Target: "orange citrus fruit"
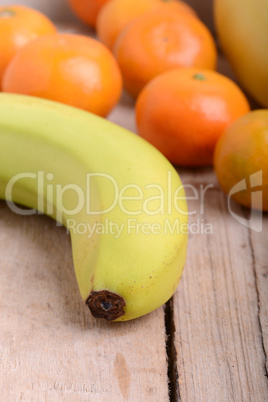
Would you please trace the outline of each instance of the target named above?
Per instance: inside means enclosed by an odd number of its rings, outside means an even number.
[[[227,128],[219,140],[216,147],[214,157],[214,165],[216,174],[220,185],[224,192],[228,194],[238,203],[251,208],[268,211],[268,109],[261,109],[252,111],[238,119]],[[258,196],[254,198],[254,193]]]
[[[122,88],[122,80],[119,68],[113,56],[107,48],[96,40],[82,35],[66,34],[55,34],[38,38],[27,45],[16,54],[7,68],[3,78],[3,91],[41,97],[72,105],[102,116],[106,116],[119,100]]]
[[[72,10],[75,14],[80,20],[94,28],[95,27],[98,14],[104,4],[108,2],[108,0],[69,0],[69,4]]]
[[[111,0],[103,6],[98,16],[96,27],[98,37],[102,43],[104,43],[108,48],[113,49],[115,41],[121,31],[135,18],[149,11],[156,10],[162,7],[163,10],[168,9],[183,14],[190,14],[196,16],[195,11],[187,4],[181,1],[173,0]]]
[[[0,6],[0,85],[1,90],[1,83],[3,74],[5,69],[12,58],[16,53],[20,49],[29,42],[37,37],[44,35],[55,33],[56,29],[52,22],[43,14],[33,9],[24,6],[16,5],[12,5],[10,6]]]
[[[143,90],[138,97],[136,105],[136,120],[139,134],[157,148],[173,163],[178,165],[193,166],[211,165],[213,161],[213,152],[218,139],[226,127],[236,119],[250,110],[247,99],[237,85],[228,78],[214,71],[194,68],[178,69],[166,72],[152,80]]]
[[[194,67],[214,69],[216,62],[216,49],[213,38],[206,26],[198,19],[190,15],[175,13],[171,11],[159,9],[160,10],[149,12],[137,18],[124,29],[116,40],[114,52],[123,76],[124,85],[127,91],[136,97],[143,87],[154,77],[168,70],[180,67]]]

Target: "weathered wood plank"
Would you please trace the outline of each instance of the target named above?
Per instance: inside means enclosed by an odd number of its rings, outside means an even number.
[[[57,228],[53,221],[43,216],[24,217],[13,214],[2,200],[0,206],[0,376],[1,401],[86,401],[90,400],[107,401],[148,401],[168,401],[167,370],[165,343],[165,332],[163,308],[146,317],[126,323],[107,323],[93,319],[80,298],[73,269],[69,237],[63,228]]]
[[[183,172],[182,176],[184,184],[193,184],[199,191],[201,185],[213,184],[213,188],[207,191],[202,212],[199,200],[189,200],[189,210],[197,212],[190,217],[190,225],[204,220],[204,224],[212,224],[213,234],[198,233],[190,235],[187,264],[181,282],[174,298],[174,317],[176,330],[175,341],[177,352],[177,368],[179,376],[179,390],[182,401],[265,401],[268,396],[268,385],[264,365],[265,359],[258,315],[258,298],[252,254],[252,248],[249,237],[249,229],[238,222],[232,217],[226,206],[226,197],[218,187],[213,173],[205,170],[200,172]],[[263,258],[263,267],[267,262],[263,249],[259,250],[254,237],[254,244],[257,248],[255,263]],[[262,311],[264,325],[267,311],[265,306]],[[261,289],[263,305],[267,290]],[[233,212],[243,214],[243,211],[239,208]],[[267,215],[265,219],[267,225]]]
[[[258,233],[259,232],[249,231],[249,241],[251,245],[252,258],[254,266],[256,278],[256,288],[257,290],[259,323],[261,331],[263,347],[265,356],[266,374],[268,376],[268,358],[267,360],[268,352],[268,214],[265,214],[263,221],[263,225],[262,232]]]

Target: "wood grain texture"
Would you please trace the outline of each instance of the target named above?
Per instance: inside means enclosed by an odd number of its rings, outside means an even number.
[[[262,341],[265,358],[266,375],[268,378],[268,218],[267,213],[263,222],[263,228],[261,233],[253,232],[254,231],[249,232],[249,238],[251,249],[253,266],[255,271],[256,289],[257,293],[258,305],[258,313],[260,329],[262,337]]]
[[[92,400],[105,401],[141,401],[168,400],[168,390],[164,318],[163,308],[150,315],[127,323],[108,323],[92,318],[89,311],[81,300],[76,281],[72,263],[70,240],[64,229],[56,227],[55,222],[44,216],[18,216],[11,212],[2,200],[0,206],[0,310],[1,314],[0,329],[0,377],[1,401],[84,401]]]
[[[267,281],[265,276],[267,269],[267,216],[264,217],[264,232],[255,234],[236,220],[227,209],[226,197],[218,187],[213,172],[204,170],[197,173],[182,171],[183,182],[194,186],[200,194],[200,186],[208,184],[214,186],[207,191],[201,210],[200,200],[189,200],[189,210],[197,212],[190,217],[190,232],[192,224],[194,232],[198,232],[195,228],[200,220],[204,220],[204,224],[212,225],[213,233],[205,234],[200,232],[190,234],[187,262],[181,283],[174,297],[174,321],[176,329],[175,342],[177,353],[177,369],[179,377],[179,393],[182,401],[265,401],[268,397],[268,386],[264,347],[267,349]],[[245,210],[232,204],[233,212],[245,219]]]

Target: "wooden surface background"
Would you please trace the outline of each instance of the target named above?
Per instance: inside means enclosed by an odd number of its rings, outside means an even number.
[[[13,214],[4,202],[0,203],[0,401],[6,401],[167,401],[171,400],[212,402],[217,401],[268,401],[267,355],[268,351],[268,217],[263,215],[263,231],[258,233],[239,223],[228,211],[226,197],[219,188],[213,170],[209,168],[195,170],[179,168],[183,184],[193,185],[200,195],[202,187],[211,186],[206,192],[202,209],[199,202],[189,199],[189,210],[197,212],[190,217],[192,230],[190,235],[187,261],[183,277],[173,298],[167,305],[142,318],[126,323],[108,323],[93,319],[80,298],[73,268],[69,236],[63,228],[58,228],[52,220],[43,216],[24,217]],[[109,119],[135,132],[134,101],[125,94],[120,104],[110,115]],[[76,31],[87,32],[86,28],[76,23],[61,22],[61,28]],[[231,70],[226,61],[220,56],[218,69],[232,77]],[[233,211],[243,218],[249,218],[247,209],[232,205]],[[212,13],[210,8],[205,12],[199,1],[197,9],[209,19]],[[202,223],[204,229],[208,223],[212,228],[212,233],[202,233]],[[48,14],[51,3],[46,2]],[[199,233],[194,233],[199,225]]]

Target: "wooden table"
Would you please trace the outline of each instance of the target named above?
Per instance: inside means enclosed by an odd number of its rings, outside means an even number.
[[[238,222],[227,208],[227,198],[220,189],[212,169],[179,169],[183,183],[194,186],[200,197],[207,185],[203,205],[198,200],[188,199],[191,226],[187,260],[183,277],[173,298],[163,307],[146,316],[127,323],[108,323],[93,319],[80,298],[73,268],[69,236],[63,228],[56,227],[55,222],[44,216],[18,216],[11,212],[5,202],[0,203],[0,401],[16,401],[151,401],[246,401],[263,402],[268,400],[267,356],[268,350],[268,215],[262,217],[262,232],[257,232]],[[134,101],[124,94],[120,105],[110,114],[109,119],[135,132]],[[249,220],[248,210],[232,205],[232,213]],[[219,69],[230,75],[229,65],[220,58]],[[210,233],[203,233],[210,224]],[[188,196],[192,195],[189,187]]]

